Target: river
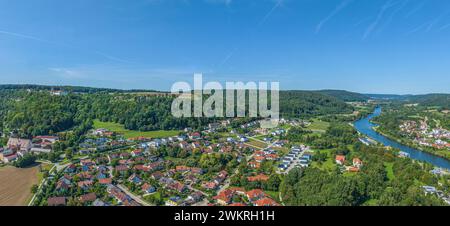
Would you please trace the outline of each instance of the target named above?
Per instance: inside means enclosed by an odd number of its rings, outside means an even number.
[[[376,125],[370,122],[371,119],[380,115],[382,111],[382,107],[377,107],[372,114],[367,117],[357,121],[353,124],[356,130],[372,139],[385,145],[386,146],[390,146],[399,149],[404,152],[409,154],[411,159],[413,159],[430,163],[435,166],[443,168],[450,169],[450,161],[444,158],[425,152],[403,145],[384,136],[376,132],[373,128]]]

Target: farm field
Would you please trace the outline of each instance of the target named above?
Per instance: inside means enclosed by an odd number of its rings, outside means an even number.
[[[32,195],[30,190],[33,184],[39,184],[39,166],[36,166],[24,169],[7,166],[0,168],[0,206],[26,206]]]
[[[137,131],[125,129],[123,125],[118,123],[108,122],[102,122],[98,120],[94,120],[94,128],[97,129],[101,128],[106,129],[110,131],[115,132],[122,135],[126,138],[135,138],[139,137],[156,138],[160,138],[174,136],[178,135],[180,131],[176,130],[169,130],[147,131]]]
[[[325,132],[328,128],[330,123],[322,121],[315,119],[314,119],[311,124],[311,125],[306,128],[310,129],[311,131],[318,132]]]

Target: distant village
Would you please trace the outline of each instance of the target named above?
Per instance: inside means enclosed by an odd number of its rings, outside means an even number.
[[[432,147],[438,149],[445,149],[450,150],[450,131],[442,128],[432,128],[428,125],[427,120],[419,120],[419,122],[409,120],[403,122],[399,127],[402,132],[410,137],[413,137],[413,141],[417,144],[421,146]]]

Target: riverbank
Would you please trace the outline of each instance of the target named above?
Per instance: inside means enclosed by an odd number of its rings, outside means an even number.
[[[375,130],[376,125],[370,121],[382,113],[381,107],[375,109],[373,113],[367,117],[357,121],[353,123],[355,129],[360,133],[384,145],[385,146],[389,146],[393,148],[398,149],[409,154],[411,159],[420,161],[427,162],[437,167],[448,169],[450,169],[450,160],[445,156],[438,155],[435,153],[414,148],[410,146],[402,144],[407,142],[400,140],[394,136],[388,134],[387,135],[385,131]]]
[[[389,133],[381,130],[380,128],[379,130],[379,126],[375,126],[377,127],[373,127],[373,130],[378,133],[388,138],[405,146],[416,149],[420,151],[428,153],[436,156],[439,157],[445,158],[445,159],[450,161],[450,152],[449,150],[448,154],[438,152],[426,149],[418,145],[396,136]]]

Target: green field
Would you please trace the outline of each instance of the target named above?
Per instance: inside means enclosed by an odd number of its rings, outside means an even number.
[[[259,148],[263,149],[267,147],[268,146],[265,142],[250,138],[248,142],[245,143],[247,144],[258,147]]]
[[[328,156],[327,157],[326,161],[320,164],[318,162],[314,161],[312,161],[311,166],[314,167],[318,168],[322,170],[329,171],[331,171],[335,169],[336,165],[334,158],[334,157],[331,153],[332,150],[328,149],[324,150],[320,150],[320,152],[326,152]]]
[[[174,136],[178,135],[181,131],[177,130],[169,130],[147,131],[137,131],[125,129],[123,125],[118,123],[108,122],[102,122],[98,120],[94,120],[94,128],[97,129],[102,128],[122,135],[126,138],[135,138],[139,137],[156,138],[160,138]]]
[[[393,163],[391,163],[385,162],[384,165],[385,165],[385,169],[387,173],[387,177],[389,180],[393,180],[395,177],[393,170]]]
[[[312,131],[321,132],[325,132],[328,128],[330,123],[322,121],[315,119],[310,123],[312,124],[306,127]]]
[[[271,191],[265,190],[267,191],[263,191],[271,197],[269,198],[271,198],[277,202],[280,203],[279,192],[277,191]]]

